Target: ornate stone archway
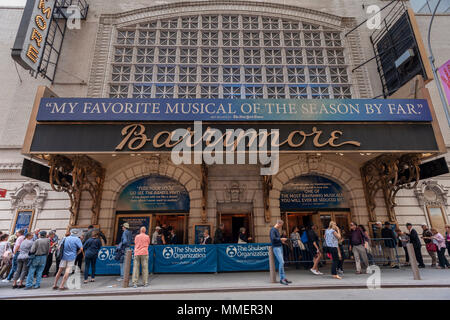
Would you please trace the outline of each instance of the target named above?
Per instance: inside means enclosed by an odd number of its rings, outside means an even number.
[[[10,193],[11,203],[11,212],[12,216],[16,215],[18,210],[35,210],[33,220],[31,223],[31,228],[34,228],[36,226],[36,222],[42,209],[48,193],[46,189],[42,187],[39,183],[29,181],[24,183],[19,187],[15,190]],[[10,229],[12,233],[13,226],[11,226]],[[14,219],[10,220],[14,222]]]
[[[99,220],[99,224],[104,231],[109,240],[112,239],[115,220],[116,204],[119,197],[122,191],[129,183],[152,174],[156,174],[170,178],[175,180],[185,187],[189,194],[190,201],[189,222],[189,226],[201,219],[202,207],[202,201],[201,180],[199,175],[186,166],[176,166],[170,162],[167,157],[153,156],[146,158],[140,158],[132,162],[127,161],[127,164],[123,166],[119,165],[117,170],[107,170],[105,180]]]
[[[368,215],[364,197],[364,193],[361,178],[357,169],[353,171],[339,163],[330,159],[325,156],[300,156],[295,160],[290,161],[284,164],[280,169],[278,174],[273,177],[272,182],[272,189],[269,193],[269,205],[271,216],[271,223],[275,223],[275,221],[281,217],[280,206],[280,196],[283,186],[290,180],[298,176],[309,174],[315,174],[326,177],[342,186],[346,200],[350,210],[352,218],[358,223],[366,224],[368,220]]]

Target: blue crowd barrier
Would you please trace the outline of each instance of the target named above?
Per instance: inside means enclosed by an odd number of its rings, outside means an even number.
[[[116,252],[116,246],[103,246],[100,250],[97,257],[96,266],[96,275],[116,275],[120,274],[120,270],[119,261],[114,259]],[[153,272],[154,264],[154,250],[153,246],[149,246],[149,257],[148,268],[150,273]],[[134,247],[132,246],[131,248],[133,251],[130,272],[131,274],[133,269],[134,253]]]
[[[149,272],[160,273],[204,273],[238,271],[259,271],[269,270],[269,260],[268,253],[269,243],[252,243],[246,244],[176,245],[158,245],[149,247]],[[119,261],[114,259],[116,250],[116,246],[105,246],[100,249],[97,259],[96,270],[96,275],[114,275],[120,273]],[[131,273],[133,268],[133,258],[132,260]],[[276,269],[279,265],[276,261]]]

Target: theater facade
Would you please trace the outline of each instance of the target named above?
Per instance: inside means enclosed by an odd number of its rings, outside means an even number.
[[[269,229],[277,219],[283,219],[289,234],[293,226],[317,225],[322,232],[332,219],[347,232],[350,220],[364,225],[372,232],[375,221],[389,221],[403,229],[406,221],[418,228],[424,222],[440,229],[450,220],[447,199],[449,174],[420,180],[420,165],[445,155],[450,142],[441,104],[436,97],[429,71],[416,76],[390,96],[374,98],[382,90],[374,62],[364,64],[372,55],[368,30],[357,28],[361,8],[334,4],[328,9],[328,1],[283,2],[235,1],[136,1],[125,3],[118,1],[96,1],[89,4],[89,10],[79,29],[67,30],[53,80],[33,80],[28,85],[16,85],[10,100],[29,112],[20,122],[21,146],[8,146],[3,154],[14,163],[22,164],[21,157],[48,167],[48,183],[20,177],[20,165],[3,172],[0,188],[8,189],[6,197],[0,201],[1,231],[10,233],[19,227],[48,229],[85,228],[91,224],[99,226],[113,245],[119,237],[121,223],[128,222],[134,230],[145,224],[153,232],[156,226],[165,224],[175,228],[180,243],[198,243],[199,236],[206,228],[212,232],[223,222],[226,242],[237,242],[240,227],[245,227],[254,242],[267,242]],[[181,164],[171,155],[183,137],[173,138],[174,129],[187,131],[193,150],[207,149],[208,131],[217,128],[221,142],[227,144],[227,131],[246,130],[244,161],[230,163],[223,157],[212,163],[194,153]],[[273,162],[252,161],[251,148],[259,146],[265,141],[279,150],[266,154]],[[21,15],[18,9],[10,9],[18,27]],[[276,161],[276,169],[272,174],[262,173]],[[409,9],[413,27],[419,30],[419,24]],[[18,76],[27,77],[21,69]]]

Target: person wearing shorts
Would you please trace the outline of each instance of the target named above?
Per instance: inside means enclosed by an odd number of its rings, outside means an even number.
[[[308,247],[312,257],[313,257],[313,267],[309,270],[316,275],[324,275],[319,270],[318,266],[321,259],[322,255],[319,249],[319,239],[315,231],[316,230],[316,226],[314,225],[310,225],[307,231],[308,239]]]
[[[70,236],[64,239],[64,249],[63,253],[62,258],[59,265],[59,269],[56,275],[55,280],[53,287],[54,290],[58,289],[58,282],[61,275],[64,270],[63,279],[60,286],[59,285],[59,290],[66,290],[65,284],[70,274],[75,263],[76,258],[78,254],[83,253],[83,249],[81,240],[78,236],[77,230],[73,230]]]

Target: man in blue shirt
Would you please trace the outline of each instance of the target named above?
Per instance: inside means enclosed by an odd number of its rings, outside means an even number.
[[[125,222],[122,226],[123,234],[122,232],[121,240],[117,247],[117,249],[120,253],[120,259],[119,257],[120,265],[120,278],[117,279],[117,281],[123,281],[124,273],[124,263],[125,251],[131,246],[132,242],[132,234],[130,230],[129,229],[129,224]]]
[[[284,268],[284,264],[282,244],[288,239],[286,238],[281,238],[280,232],[284,223],[282,220],[278,220],[274,227],[271,228],[270,233],[270,239],[272,244],[274,255],[277,260],[279,264],[280,284],[287,285],[292,282],[288,280],[285,276]]]
[[[61,290],[66,290],[65,284],[68,278],[71,273],[76,258],[78,254],[83,252],[82,243],[80,239],[78,234],[78,230],[75,229],[71,231],[70,236],[66,237],[62,242],[63,249],[63,253],[59,267],[59,269],[56,275],[53,287],[54,290],[58,289],[57,283],[63,271],[65,270],[62,282],[59,288]]]

